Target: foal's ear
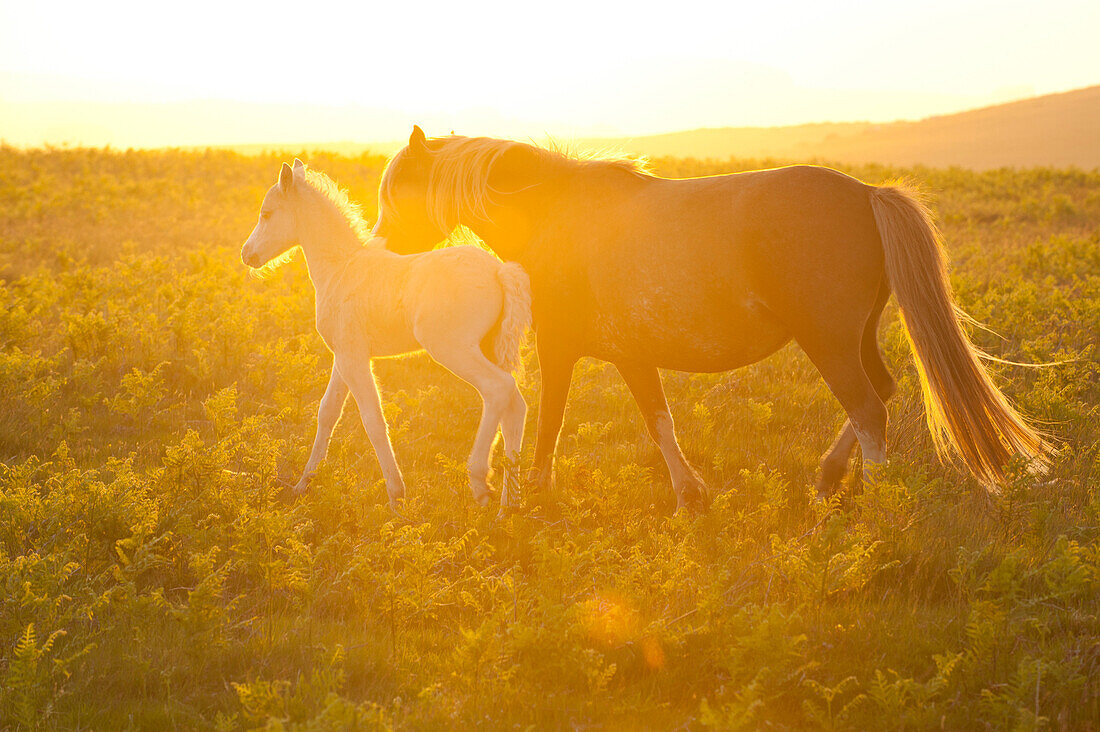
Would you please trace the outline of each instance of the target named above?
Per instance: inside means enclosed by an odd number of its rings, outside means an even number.
[[[294,160],[293,168],[297,170],[298,169],[304,169],[305,165],[297,156]]]
[[[427,152],[427,142],[425,133],[418,125],[414,125],[413,130],[410,136],[408,146],[410,152]]]
[[[287,192],[292,186],[294,178],[294,174],[292,168],[288,164],[284,162],[280,171],[279,180],[279,184],[280,188],[283,192]]]

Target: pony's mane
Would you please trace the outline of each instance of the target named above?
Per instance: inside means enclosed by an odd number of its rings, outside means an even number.
[[[512,140],[481,137],[450,136],[428,140],[431,161],[426,201],[428,217],[444,232],[451,232],[460,225],[476,219],[488,220],[487,205],[496,191],[488,184],[492,166],[505,154],[516,149],[524,150],[540,162],[559,167],[595,169],[600,168],[620,170],[633,175],[644,175],[650,173],[645,159],[614,153],[591,151],[569,151],[557,145],[549,148]],[[406,147],[392,158],[383,176],[379,192],[380,206],[394,211],[393,176],[388,175],[395,163],[408,154]]]
[[[307,167],[305,173],[305,181],[312,190],[319,194],[341,214],[361,243],[366,243],[371,239],[370,226],[362,215],[362,208],[359,203],[351,201],[346,190],[339,187],[337,183],[323,172]]]

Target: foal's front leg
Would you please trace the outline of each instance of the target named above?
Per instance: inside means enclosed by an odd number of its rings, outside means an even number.
[[[369,358],[353,358],[336,356],[336,366],[342,379],[347,383],[358,406],[365,430],[377,456],[385,480],[391,508],[396,508],[396,502],[405,496],[405,484],[393,452]]]
[[[296,495],[301,495],[308,489],[309,483],[326,454],[331,435],[340,416],[348,394],[348,386],[341,377],[334,363],[328,384],[318,409],[317,432],[310,456],[300,479],[292,491]]]

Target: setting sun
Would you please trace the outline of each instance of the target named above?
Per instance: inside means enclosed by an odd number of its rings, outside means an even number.
[[[508,2],[444,3],[316,3],[302,6],[202,1],[181,6],[142,2],[75,4],[64,2],[6,3],[0,13],[0,137],[14,144],[71,143],[154,146],[263,143],[380,142],[399,140],[414,121],[431,130],[536,137],[641,135],[702,127],[791,125],[811,122],[916,119],[1100,82],[1099,5],[1076,0],[1044,4],[934,1],[920,4],[847,2],[732,3],[688,2],[671,7],[568,1],[547,6]]]

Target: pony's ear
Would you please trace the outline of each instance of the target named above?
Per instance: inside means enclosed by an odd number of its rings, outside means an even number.
[[[304,163],[299,159],[295,157],[293,168],[293,173],[295,181],[304,181],[306,168]]]
[[[425,133],[418,125],[414,125],[413,130],[410,136],[408,146],[410,152],[427,152],[427,141]]]
[[[284,162],[280,171],[279,180],[279,184],[280,188],[283,192],[287,192],[291,187],[294,181],[294,172],[290,166]]]
[[[304,169],[305,165],[300,159],[296,157],[294,160],[294,165],[292,166],[296,169],[300,168]]]

